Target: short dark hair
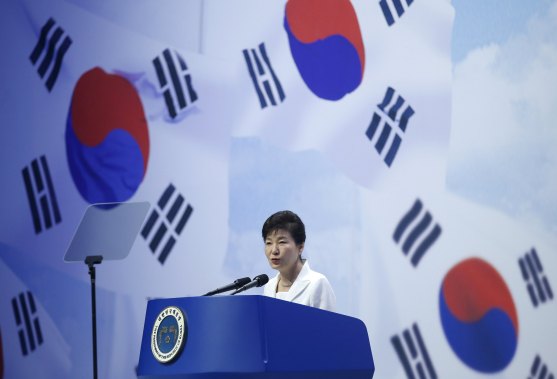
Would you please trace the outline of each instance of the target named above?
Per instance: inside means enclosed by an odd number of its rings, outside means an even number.
[[[284,210],[275,213],[268,218],[263,225],[262,230],[262,236],[264,241],[268,235],[279,230],[283,230],[288,231],[298,246],[304,243],[306,238],[305,231],[305,227],[299,216],[293,212],[288,210]]]

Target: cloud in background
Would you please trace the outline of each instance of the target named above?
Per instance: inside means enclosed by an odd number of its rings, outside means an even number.
[[[551,232],[557,232],[557,125],[557,21],[557,2],[553,2],[546,14],[531,18],[525,31],[512,37],[502,44],[493,44],[471,51],[464,60],[454,67],[452,126],[448,175],[448,189],[475,201],[497,208],[522,221],[536,224]]]

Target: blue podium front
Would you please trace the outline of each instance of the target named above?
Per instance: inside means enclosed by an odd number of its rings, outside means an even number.
[[[292,303],[261,296],[220,296],[216,297],[195,297],[152,300],[148,302],[140,354],[138,372],[139,378],[208,379],[218,378],[315,379],[371,379],[375,370],[367,330],[363,322],[355,318]]]

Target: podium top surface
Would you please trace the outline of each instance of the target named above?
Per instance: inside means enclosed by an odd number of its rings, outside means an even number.
[[[150,206],[148,202],[128,202],[126,203],[115,203],[93,204],[88,206],[65,254],[64,261],[68,262],[83,261],[87,256],[102,255],[104,260],[120,260],[125,258],[129,253],[143,223]]]
[[[283,378],[316,378],[371,379],[374,372],[374,365],[366,326],[361,320],[336,313],[262,296],[221,296],[217,297],[196,297],[152,300],[148,302],[138,369],[140,378]],[[164,363],[158,361],[153,350],[156,343],[161,337],[161,331],[156,327],[166,317],[160,313],[169,307],[178,307],[182,312],[185,320],[183,349],[172,361]]]

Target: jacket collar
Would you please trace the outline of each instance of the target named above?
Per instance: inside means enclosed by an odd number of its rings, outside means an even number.
[[[304,260],[304,264],[301,270],[296,279],[292,285],[289,291],[285,293],[285,298],[283,300],[292,301],[300,295],[310,283],[310,279],[311,271],[308,260]],[[278,284],[278,276],[281,274],[277,274],[276,279]],[[276,287],[274,289],[276,292]]]

